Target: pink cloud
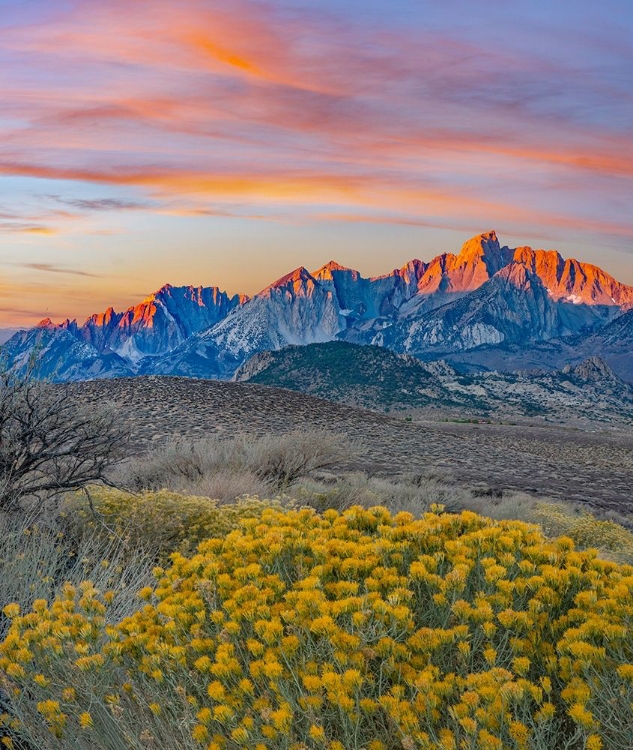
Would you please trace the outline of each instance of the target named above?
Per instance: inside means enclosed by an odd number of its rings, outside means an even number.
[[[6,50],[23,63],[20,81],[0,80],[0,95],[18,124],[4,131],[0,149],[0,174],[135,187],[163,200],[185,195],[274,205],[321,204],[418,212],[422,223],[444,217],[501,215],[549,222],[552,226],[627,227],[609,217],[584,217],[576,210],[544,212],[540,206],[541,174],[629,179],[633,176],[633,152],[628,138],[570,117],[564,107],[552,112],[548,102],[574,73],[555,61],[517,55],[501,46],[417,31],[407,34],[353,29],[331,16],[301,13],[283,14],[271,4],[238,0],[230,3],[190,0],[178,5],[162,0],[77,4],[45,24],[8,29],[3,40]],[[507,187],[508,171],[516,184]]]

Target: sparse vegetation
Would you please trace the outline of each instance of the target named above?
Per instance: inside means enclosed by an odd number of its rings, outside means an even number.
[[[231,500],[240,495],[274,493],[288,488],[298,479],[315,470],[327,468],[346,459],[354,447],[342,437],[322,431],[291,431],[280,435],[220,437],[212,437],[195,441],[174,441],[136,460],[128,462],[119,478],[120,483],[132,490],[159,489],[169,488],[178,491],[197,493],[205,489],[209,490],[208,495],[221,500]]]
[[[466,398],[458,392],[452,392],[441,385],[437,377],[418,359],[404,355],[399,355],[382,347],[355,345],[341,340],[304,346],[291,346],[276,352],[266,352],[261,362],[249,378],[250,382],[299,391],[331,400],[389,412],[411,408],[428,406],[450,408],[463,408],[466,404],[470,408],[485,408],[485,404],[471,394]],[[248,372],[248,362],[243,371]]]
[[[428,511],[434,505],[441,505],[450,510],[461,510],[468,507],[471,494],[468,490],[450,483],[446,476],[429,473],[390,478],[370,477],[362,473],[354,473],[335,478],[333,482],[325,483],[312,480],[301,482],[291,494],[301,505],[308,505],[321,512],[330,509],[342,511],[356,505],[368,508],[377,505],[385,506],[392,512],[396,513],[402,511],[409,512],[416,516]]]
[[[448,415],[449,421],[471,423],[520,415],[530,421],[586,421],[630,424],[633,417],[633,387],[615,377],[607,365],[598,358],[593,358],[565,371],[495,372],[489,370],[490,362],[479,372],[460,372],[458,365],[435,360],[425,361],[378,346],[352,344],[343,340],[301,346],[290,346],[277,351],[257,354],[238,371],[237,379],[298,391],[326,399],[388,413],[414,410],[419,415]]]

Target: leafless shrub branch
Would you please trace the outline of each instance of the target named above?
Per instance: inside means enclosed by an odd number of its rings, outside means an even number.
[[[22,376],[6,371],[0,372],[0,511],[18,510],[28,501],[37,505],[68,491],[81,489],[94,482],[108,482],[107,472],[121,457],[127,437],[114,406],[107,404],[89,407],[78,404],[68,387],[35,380],[32,369]]]

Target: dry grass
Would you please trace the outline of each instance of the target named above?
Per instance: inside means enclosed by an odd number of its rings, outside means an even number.
[[[211,498],[221,503],[228,503],[244,496],[281,499],[312,507],[321,512],[329,509],[344,510],[355,505],[367,508],[381,504],[392,512],[407,511],[418,517],[439,504],[451,512],[470,510],[497,520],[520,520],[540,525],[548,537],[570,536],[580,548],[596,547],[604,557],[624,562],[633,561],[633,522],[627,516],[608,517],[571,504],[542,499],[517,491],[488,491],[457,484],[450,475],[430,469],[422,472],[394,477],[375,477],[361,472],[341,474],[334,471],[327,474],[317,471],[343,463],[356,448],[347,448],[343,438],[323,431],[304,431],[278,435],[270,434],[260,438],[243,435],[227,438],[214,437],[197,441],[172,442],[126,464],[118,478],[122,485],[135,492],[166,490],[186,495]]]
[[[228,501],[247,494],[265,496],[289,488],[300,478],[315,470],[329,467],[345,459],[350,450],[343,438],[323,431],[297,431],[284,434],[258,437],[240,435],[229,438],[212,437],[196,441],[174,441],[124,465],[115,479],[123,486],[133,491],[167,489],[199,495],[206,495],[222,501]]]
[[[90,580],[101,590],[117,590],[121,595],[117,600],[117,609],[111,613],[118,620],[136,609],[137,600],[133,590],[152,578],[153,558],[142,551],[140,547],[133,547],[108,535],[84,534],[80,537],[70,532],[62,518],[54,519],[46,525],[32,525],[15,515],[0,514],[0,611],[9,602],[18,602],[23,610],[28,610],[36,599],[50,600],[59,595],[65,583],[79,584],[83,580]]]
[[[292,498],[321,512],[331,508],[341,511],[358,504],[367,508],[379,505],[386,507],[392,512],[406,511],[418,516],[428,511],[432,505],[442,505],[448,510],[460,510],[467,507],[471,495],[469,491],[448,482],[446,478],[431,473],[427,474],[410,475],[394,478],[370,477],[363,473],[358,472],[337,477],[332,483],[326,483],[313,480],[303,481],[293,488]]]

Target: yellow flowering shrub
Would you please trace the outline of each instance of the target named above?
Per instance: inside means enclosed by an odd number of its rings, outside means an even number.
[[[91,584],[67,588],[54,603],[40,602],[28,614],[5,608],[12,625],[0,649],[0,673],[17,715],[41,748],[146,747],[281,750],[477,749],[629,748],[633,713],[633,568],[599,560],[593,551],[578,552],[569,538],[547,541],[536,526],[514,521],[493,521],[471,513],[429,513],[418,520],[406,513],[391,515],[386,509],[354,507],[346,512],[266,509],[227,534],[203,541],[194,555],[173,554],[169,567],[155,569],[156,584],[141,591],[138,611],[114,625],[108,625],[107,604]]]
[[[63,510],[68,522],[80,533],[115,534],[129,541],[132,547],[144,546],[160,555],[167,555],[176,550],[186,554],[195,551],[199,542],[213,536],[223,536],[238,526],[241,519],[259,516],[264,508],[280,506],[273,501],[265,501],[250,496],[226,504],[204,497],[189,496],[168,490],[146,491],[135,494],[107,487],[96,486],[90,489],[92,508],[88,504],[84,493],[77,493],[66,498]]]
[[[538,501],[534,505],[530,514],[533,521],[541,525],[548,536],[569,536],[579,548],[595,548],[599,550],[601,555],[622,563],[633,564],[633,533],[618,523],[608,520],[600,520],[588,512],[579,515],[572,512],[570,508],[561,503],[551,503]]]

